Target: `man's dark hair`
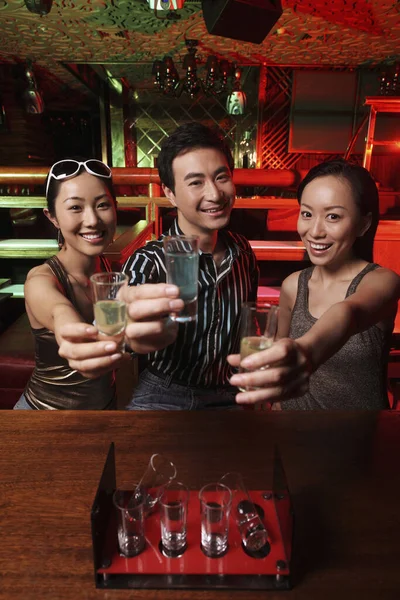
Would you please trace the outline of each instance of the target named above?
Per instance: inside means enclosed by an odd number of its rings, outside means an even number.
[[[234,168],[234,163],[231,151],[225,140],[214,130],[200,123],[194,122],[189,122],[178,127],[162,144],[157,163],[160,178],[162,183],[175,194],[175,183],[172,165],[173,161],[176,157],[184,154],[190,151],[202,148],[213,148],[224,154],[232,173]]]
[[[371,213],[371,224],[369,228],[362,237],[358,237],[354,243],[353,248],[354,253],[357,257],[369,262],[373,262],[373,245],[375,235],[379,221],[379,196],[377,187],[371,175],[365,168],[342,159],[324,162],[312,167],[300,184],[297,191],[298,202],[300,203],[303,192],[306,186],[315,179],[326,176],[334,176],[347,182],[349,186],[354,200],[362,216],[365,216]]]

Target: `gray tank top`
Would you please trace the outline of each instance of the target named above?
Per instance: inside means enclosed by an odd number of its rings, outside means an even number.
[[[304,410],[309,409],[374,409],[379,410],[389,408],[387,393],[387,365],[394,322],[385,324],[385,330],[375,325],[364,331],[353,335],[340,350],[317,369],[310,379],[309,391],[301,397],[282,402],[282,409]],[[293,309],[289,335],[293,339],[300,338],[318,321],[308,311],[308,283],[314,268],[310,267],[300,272],[296,302]],[[353,279],[346,293],[346,298],[354,293],[363,277],[380,266],[371,262]]]

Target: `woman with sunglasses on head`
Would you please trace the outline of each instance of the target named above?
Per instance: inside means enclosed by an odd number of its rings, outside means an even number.
[[[113,370],[128,355],[118,352],[116,342],[100,340],[93,322],[93,306],[89,284],[90,276],[97,272],[112,270],[102,254],[112,241],[116,228],[116,200],[109,167],[100,161],[92,159],[82,162],[69,159],[53,164],[46,181],[47,208],[43,212],[57,229],[59,252],[40,266],[32,269],[28,274],[25,286],[25,297],[26,309],[35,340],[35,368],[22,396],[14,408],[19,409],[115,409],[115,386]],[[151,314],[152,321],[149,325],[150,335],[157,321],[157,315],[165,312],[165,286],[156,290],[141,290],[137,297],[139,301],[135,309],[143,321],[137,350],[143,342],[147,350],[147,332],[145,319]],[[136,300],[131,293],[127,301]],[[165,343],[161,334],[158,343]],[[174,335],[170,329],[166,337]]]
[[[373,243],[379,220],[379,197],[376,185],[368,171],[362,167],[340,159],[319,164],[312,168],[300,185],[298,191],[299,204],[298,231],[308,253],[312,266],[290,275],[282,284],[280,299],[279,340],[268,350],[255,354],[243,360],[241,366],[253,372],[232,376],[231,384],[259,388],[236,396],[238,402],[253,403],[265,401],[272,397],[271,388],[281,390],[282,402],[273,404],[272,409],[312,410],[325,409],[389,409],[387,390],[387,367],[392,334],[400,292],[400,278],[396,273],[373,262]],[[291,355],[294,363],[309,363],[310,381],[305,378],[303,389],[293,390],[290,381],[277,380],[274,364]],[[229,359],[236,367],[241,361],[237,355]]]

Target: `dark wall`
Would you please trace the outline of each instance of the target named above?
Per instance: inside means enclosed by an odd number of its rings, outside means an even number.
[[[52,139],[45,126],[44,115],[40,114],[33,115],[26,112],[23,99],[23,92],[27,86],[21,75],[21,70],[11,65],[0,65],[0,91],[5,114],[4,125],[0,130],[0,165],[5,166],[28,166],[49,164],[54,153]]]

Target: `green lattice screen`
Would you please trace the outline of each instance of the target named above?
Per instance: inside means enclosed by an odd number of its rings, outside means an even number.
[[[226,113],[226,94],[219,96],[210,96],[200,93],[193,99],[184,93],[178,98],[166,97],[154,89],[141,89],[138,95],[138,100],[135,106],[135,120],[137,151],[137,167],[152,167],[154,163],[154,158],[158,155],[162,141],[175,130],[177,126],[189,121],[198,121],[220,130],[226,138],[232,150],[235,160],[235,166],[242,167],[242,147],[244,138],[249,142],[255,142],[257,118],[258,67],[244,67],[242,77],[242,86],[247,96],[247,108],[245,114],[238,116],[231,116]]]

